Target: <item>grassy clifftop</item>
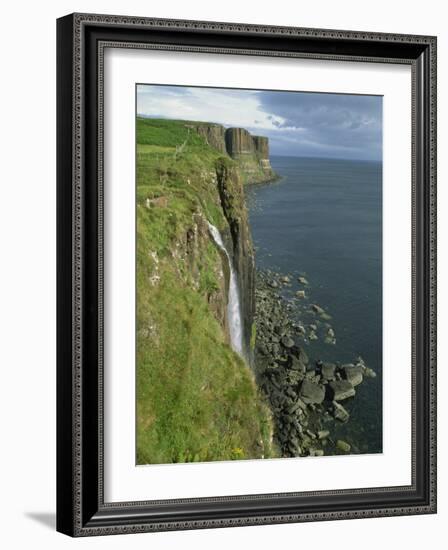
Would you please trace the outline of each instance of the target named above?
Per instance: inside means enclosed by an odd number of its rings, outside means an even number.
[[[137,452],[138,464],[222,460],[273,456],[271,415],[258,390],[249,367],[230,347],[226,326],[228,267],[208,233],[207,220],[224,232],[228,230],[228,223],[224,214],[218,189],[218,175],[235,166],[233,161],[211,146],[192,127],[190,122],[147,119],[137,119]],[[236,219],[245,207],[241,199],[231,205]],[[229,196],[241,198],[241,190],[229,188]],[[237,179],[229,178],[228,186],[237,186]]]

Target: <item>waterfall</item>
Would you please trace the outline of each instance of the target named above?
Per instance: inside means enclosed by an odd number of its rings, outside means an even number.
[[[231,345],[232,349],[241,355],[243,354],[242,345],[242,325],[240,301],[237,279],[231,258],[226,249],[219,231],[214,225],[208,223],[210,233],[218,247],[223,251],[227,258],[230,272],[229,293],[227,308],[227,314]]]

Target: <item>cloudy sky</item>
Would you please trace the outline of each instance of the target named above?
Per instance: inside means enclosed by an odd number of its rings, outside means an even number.
[[[305,156],[353,159],[380,160],[382,156],[382,97],[370,96],[293,92],[247,90],[149,85],[137,85],[137,115],[163,118],[193,120],[220,123],[227,127],[244,127],[252,133],[269,137],[272,155]]]

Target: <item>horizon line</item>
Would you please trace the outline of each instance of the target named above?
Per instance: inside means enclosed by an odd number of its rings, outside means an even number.
[[[334,160],[358,161],[363,162],[377,162],[382,163],[383,159],[374,159],[346,157],[333,157],[314,155],[291,155],[285,154],[271,153],[269,157],[283,157],[292,158],[311,159]]]
[[[330,160],[339,160],[382,163],[384,159],[369,159],[361,158],[329,156],[311,155],[299,155],[277,154],[270,153],[270,157],[277,156],[291,158],[300,158],[304,159],[308,158]],[[209,120],[207,121],[191,119],[165,117],[162,115],[149,115],[136,112],[136,118],[140,117],[143,118],[167,120],[183,122],[195,122],[209,124],[215,124],[223,127],[232,128],[240,128],[244,129],[254,136],[245,126],[234,126]],[[267,136],[262,136],[267,138],[271,143],[272,139]]]

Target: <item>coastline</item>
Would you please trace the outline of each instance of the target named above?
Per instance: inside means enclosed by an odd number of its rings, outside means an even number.
[[[274,424],[274,439],[282,457],[323,456],[346,454],[359,454],[361,450],[352,436],[350,442],[333,435],[338,424],[350,424],[350,413],[344,405],[356,398],[356,387],[363,383],[369,378],[375,378],[376,374],[359,356],[349,363],[323,361],[318,357],[309,358],[304,348],[307,341],[317,340],[318,325],[325,323],[325,343],[336,345],[336,337],[333,327],[329,324],[330,316],[319,304],[310,304],[308,311],[316,315],[316,320],[308,324],[299,311],[298,302],[302,305],[307,298],[308,280],[303,276],[297,277],[301,288],[292,299],[288,300],[282,295],[282,289],[291,286],[292,275],[258,268],[255,263],[255,316],[254,321],[256,338],[254,348],[254,366],[257,383],[269,404]],[[280,182],[287,178],[275,172],[275,178],[247,183],[245,187],[251,188]]]
[[[371,355],[366,357],[361,338],[371,337],[370,332],[345,334],[350,308],[345,282],[358,265],[350,265],[351,272],[332,269],[341,261],[332,251],[335,227],[346,227],[337,217],[326,221],[333,208],[335,193],[343,193],[345,182],[358,173],[338,175],[315,166],[308,173],[301,162],[294,173],[287,163],[273,170],[270,164],[267,138],[252,136],[241,128],[228,132],[219,126],[163,120],[139,120],[137,206],[140,273],[138,331],[138,463],[180,462],[364,453],[371,449],[370,442],[362,441],[362,433],[375,432],[366,415],[351,411],[354,398],[365,411],[371,390],[356,392],[365,379],[376,374],[351,352],[356,349],[376,368],[380,366]],[[317,304],[322,303],[342,324],[338,348],[329,314]],[[314,293],[302,273],[296,270],[299,252],[302,264],[313,276]],[[358,260],[360,252],[346,241],[346,235],[336,243]],[[179,393],[179,373],[183,373],[183,402],[173,398]],[[172,396],[172,415],[166,416],[165,395]],[[264,213],[257,203],[257,196],[268,197]],[[232,429],[220,422],[223,414],[232,418]],[[325,269],[331,271],[330,278],[320,278]],[[257,253],[252,236],[259,240],[260,249]],[[169,434],[169,439],[154,437],[159,433]],[[353,425],[351,437],[343,426]],[[320,196],[315,194],[320,183]]]
[[[361,357],[355,357],[351,363],[324,362],[317,358],[309,358],[303,346],[297,342],[304,337],[305,326],[294,321],[292,313],[294,305],[281,296],[281,289],[291,281],[291,276],[269,271],[258,270],[256,274],[256,305],[255,324],[256,328],[255,367],[256,380],[269,403],[274,418],[274,437],[282,457],[315,456],[342,454],[356,454],[361,452],[353,438],[348,442],[332,435],[337,424],[349,424],[351,415],[344,405],[356,397],[356,387],[377,375],[366,365]],[[317,319],[326,313],[316,304],[311,304]]]
[[[368,369],[363,383],[355,386],[356,395],[339,402],[351,416],[347,422],[328,420],[326,412],[332,414],[330,390],[325,383],[325,396],[320,415],[326,430],[330,425],[332,442],[323,449],[325,454],[341,454],[336,444],[339,439],[348,442],[352,449],[346,453],[382,453],[382,389],[381,332],[377,330],[381,322],[381,272],[377,272],[381,261],[381,224],[377,225],[378,217],[376,205],[381,199],[377,164],[360,162],[305,159],[299,161],[290,157],[276,157],[272,159],[275,171],[286,177],[281,184],[249,187],[246,194],[250,215],[250,224],[255,247],[257,273],[271,270],[278,282],[277,288],[266,287],[265,292],[280,302],[290,315],[290,328],[294,322],[303,327],[304,334],[292,334],[295,345],[304,349],[309,357],[308,368],[322,377],[319,360],[335,366],[335,371],[342,380],[346,379],[344,367],[352,364],[356,366],[358,355],[364,359],[363,369]],[[285,426],[279,425],[278,403],[271,402],[277,433]],[[307,456],[306,448],[297,455],[287,450],[287,456]],[[375,370],[376,380],[365,380],[371,373],[369,366]],[[258,343],[263,339],[262,330],[257,326]],[[282,366],[281,378],[289,374],[289,369]],[[291,276],[291,283],[283,284],[281,278]],[[275,342],[286,359],[281,342]],[[288,383],[281,386],[282,393],[288,391]],[[258,370],[259,385],[266,381],[260,374]],[[307,284],[301,284],[299,277],[310,280]],[[259,296],[256,296],[256,310],[260,309]],[[310,311],[313,301],[318,311]],[[293,391],[301,390],[298,382]],[[262,316],[269,317],[266,310]],[[272,396],[268,390],[267,400]],[[256,288],[260,288],[258,277]]]
[[[277,174],[276,173],[274,177],[270,177],[265,180],[257,181],[248,181],[246,182],[244,187],[247,188],[251,188],[257,186],[263,185],[267,185],[282,181],[283,180],[287,177]]]

